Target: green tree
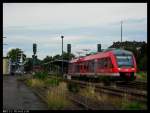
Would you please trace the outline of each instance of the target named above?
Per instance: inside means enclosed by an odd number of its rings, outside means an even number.
[[[61,59],[61,55],[57,54],[58,55],[53,56],[53,60],[60,60]]]
[[[71,53],[70,54],[66,52],[63,52],[63,59],[65,60],[69,60],[75,57],[75,55]],[[56,54],[53,58],[53,60],[61,60],[62,59],[62,55],[57,54],[57,56]]]
[[[63,59],[65,60],[69,60],[75,57],[75,55],[71,53],[70,54],[66,52],[63,52]],[[62,56],[62,55],[61,54],[61,56]]]
[[[46,56],[42,61],[42,63],[46,63],[52,61],[53,59],[53,57],[51,56]]]
[[[53,61],[53,60],[52,56],[47,56],[42,60],[42,64],[44,68],[44,70],[48,71],[50,66],[49,62]]]
[[[12,62],[16,62],[20,60],[21,58],[21,52],[22,50],[18,48],[10,50],[7,54],[7,57],[11,58]],[[23,61],[27,60],[26,59],[26,55],[22,52],[23,57]]]
[[[32,58],[28,58],[27,57],[26,62],[24,66],[25,71],[29,72],[30,71],[32,70]]]

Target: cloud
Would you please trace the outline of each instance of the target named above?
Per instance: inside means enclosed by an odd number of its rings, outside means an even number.
[[[56,36],[58,35],[53,35],[45,37],[44,38],[39,36],[40,37],[35,36],[29,37],[18,35],[12,35],[14,36],[10,36],[13,40],[9,39],[9,36],[8,37],[6,41],[9,45],[10,46],[15,46],[15,48],[20,48],[25,51],[30,55],[28,56],[32,56],[33,52],[32,51],[32,44],[35,43],[37,44],[37,53],[41,56],[39,57],[43,57],[40,55],[45,55],[45,56],[49,54],[50,55],[60,54],[61,52],[61,45],[62,41],[61,37]],[[83,43],[82,44],[86,43],[86,41],[91,41],[95,38],[96,40],[96,37],[92,37],[87,35],[88,36],[84,35],[78,35],[74,36],[68,35],[64,37],[64,51],[67,51],[67,44],[72,44],[79,45],[82,40]]]
[[[74,27],[83,26],[89,26],[105,24],[107,23],[121,21],[119,20],[126,19],[130,19],[134,18],[138,19],[141,18],[145,18],[147,15],[147,4],[145,3],[118,3],[114,4],[110,3],[75,3],[77,4],[71,3],[31,3],[33,4],[27,3],[4,3],[3,6],[3,15],[4,27],[13,26],[34,26],[38,29],[39,28],[35,26],[37,25],[43,25],[43,26],[47,24],[52,28],[54,29],[58,27],[63,29],[66,28],[74,26]]]
[[[113,44],[116,41],[120,41],[120,21],[123,20],[123,40],[128,40],[132,41],[135,40],[140,41],[142,40],[147,41],[147,4],[145,3],[84,3],[78,3],[74,4],[70,3],[31,3],[33,4],[27,3],[3,3],[3,35],[7,37],[4,41],[9,44],[6,47],[5,45],[3,53],[5,54],[9,47],[21,48],[27,55],[27,57],[31,57],[33,53],[32,48],[32,43],[37,43],[37,47],[38,51],[37,52],[38,56],[42,59],[48,55],[52,55],[61,54],[61,35],[64,35],[64,51],[68,50],[67,49],[67,45],[69,42],[72,46],[72,51],[75,55],[76,52],[85,48],[90,49],[93,51],[97,51],[97,44],[102,43],[102,49],[106,48]]]

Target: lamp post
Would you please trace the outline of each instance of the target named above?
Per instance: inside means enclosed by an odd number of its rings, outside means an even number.
[[[122,27],[123,21],[121,21],[121,49],[122,47]]]
[[[62,40],[62,77],[63,75],[63,40],[64,36],[61,36]]]

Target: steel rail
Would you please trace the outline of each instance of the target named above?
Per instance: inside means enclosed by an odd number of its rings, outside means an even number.
[[[133,89],[125,88],[114,87],[108,86],[103,86],[99,84],[90,83],[81,81],[73,80],[65,80],[68,82],[75,83],[82,87],[83,88],[87,87],[90,84],[95,87],[95,91],[100,92],[107,94],[118,96],[123,97],[126,95],[127,97],[128,98],[132,100],[140,101],[141,102],[145,102],[143,103],[147,102],[147,93],[146,91],[142,91]]]

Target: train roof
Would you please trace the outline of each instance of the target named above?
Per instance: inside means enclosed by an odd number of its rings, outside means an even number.
[[[110,48],[101,52],[98,52],[98,53],[87,56],[74,59],[70,61],[70,63],[79,62],[90,60],[92,60],[96,58],[100,58],[108,56],[111,54],[118,55],[123,55],[121,54],[128,55],[133,55],[132,52],[122,49]]]
[[[132,55],[132,52],[131,52],[127,50],[119,49],[114,49],[116,50],[112,50],[113,54],[118,55],[124,54],[128,55]]]

